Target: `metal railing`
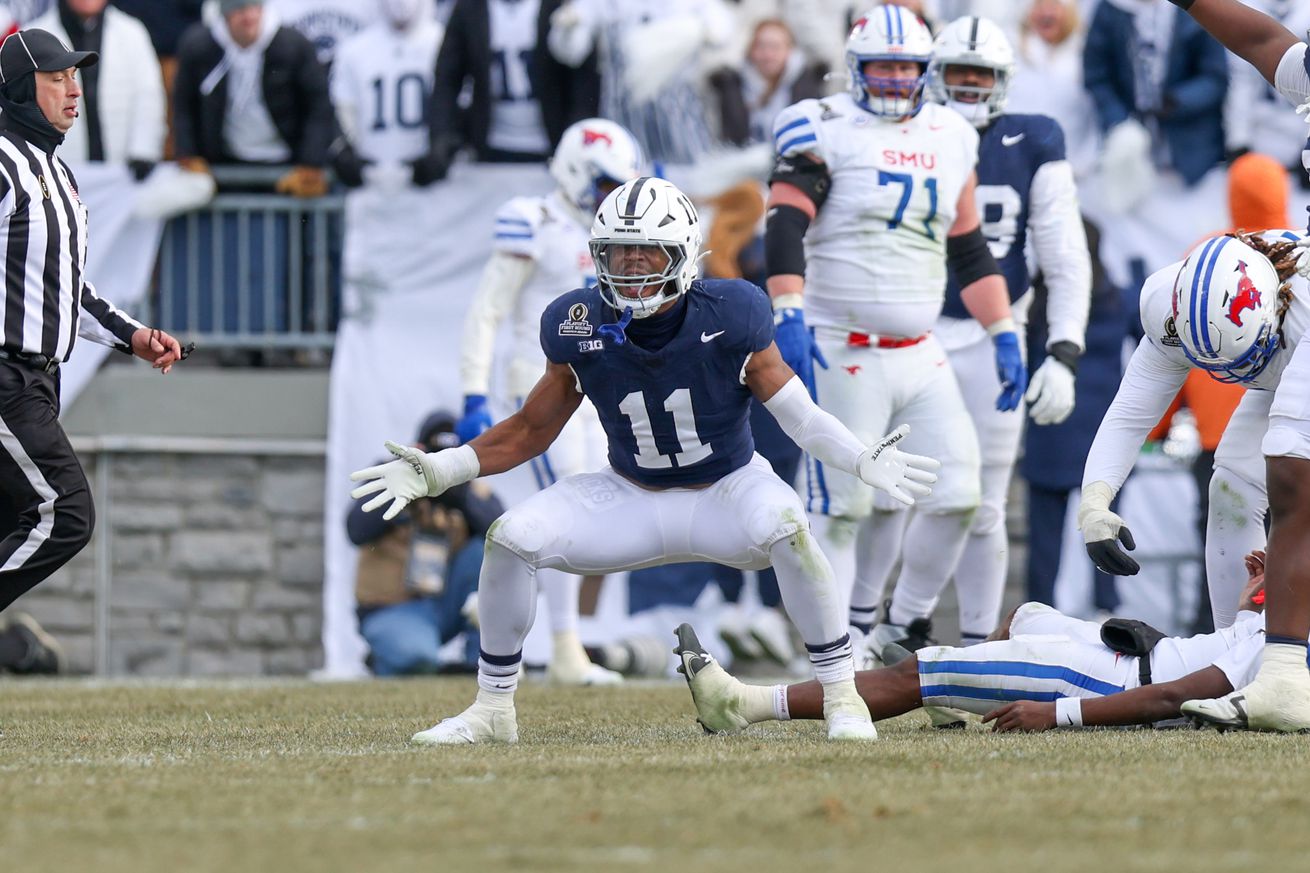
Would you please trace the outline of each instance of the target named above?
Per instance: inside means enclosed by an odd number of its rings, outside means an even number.
[[[205,208],[173,218],[164,228],[156,274],[157,280],[145,315],[149,322],[207,348],[329,348],[333,345],[340,304],[341,260],[344,195],[332,194],[318,198],[297,198],[272,192],[275,183],[290,167],[214,166],[213,171],[219,192]]]

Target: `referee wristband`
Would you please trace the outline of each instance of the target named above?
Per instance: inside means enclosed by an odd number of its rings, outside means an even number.
[[[1055,702],[1057,728],[1079,728],[1083,726],[1083,722],[1080,698],[1058,698]]]

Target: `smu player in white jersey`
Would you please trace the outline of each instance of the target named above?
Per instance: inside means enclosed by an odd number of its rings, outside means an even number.
[[[342,183],[350,187],[362,186],[367,167],[397,167],[414,163],[429,151],[429,128],[426,107],[431,92],[436,58],[445,31],[432,15],[431,4],[422,0],[378,0],[383,19],[345,40],[337,49],[331,72],[330,93],[345,138],[334,145],[333,166]]]
[[[923,84],[933,42],[925,26],[902,6],[875,7],[857,21],[846,44],[851,91],[828,98],[802,101],[781,112],[773,125],[778,162],[772,175],[766,236],[768,283],[778,323],[778,346],[788,363],[815,392],[816,401],[866,440],[884,431],[892,420],[912,422],[916,449],[943,461],[940,482],[916,513],[905,534],[904,558],[891,620],[900,625],[926,613],[957,561],[979,501],[979,453],[970,417],[933,328],[942,308],[949,264],[963,287],[964,304],[992,336],[1001,386],[999,408],[1015,409],[1023,397],[1026,375],[1006,287],[980,227],[975,198],[978,134],[957,112],[923,101]],[[808,458],[805,494],[821,542],[844,586],[872,566],[874,492],[855,479]]]
[[[1188,702],[1183,708],[1191,714],[1225,724],[1280,731],[1310,730],[1310,675],[1305,658],[1310,626],[1310,390],[1293,394],[1281,390],[1271,409],[1269,430],[1263,442],[1271,524],[1268,547],[1269,596],[1267,649],[1255,682],[1220,700]],[[1272,18],[1235,0],[1170,0],[1188,13],[1227,49],[1252,64],[1301,114],[1310,113],[1310,54],[1305,43]],[[1310,352],[1303,344],[1288,366],[1283,383],[1310,386]],[[1301,240],[1298,267],[1303,276],[1310,276],[1310,240]],[[1301,158],[1310,173],[1310,140]]]
[[[1091,284],[1091,265],[1072,168],[1066,159],[1063,133],[1057,122],[1046,116],[1005,113],[1006,96],[1014,64],[1013,50],[1001,29],[989,20],[967,15],[946,26],[935,41],[928,86],[931,97],[966,118],[980,133],[976,199],[984,235],[1006,281],[1014,317],[1022,332],[1031,300],[1031,279],[1027,254],[1030,247],[1048,289],[1046,359],[1033,375],[1026,397],[1033,420],[1042,425],[1062,422],[1074,407],[1074,373],[1084,345]],[[950,277],[943,311],[933,330],[946,351],[976,431],[981,455],[981,501],[958,565],[968,571],[956,574],[962,641],[966,644],[983,640],[999,621],[1008,561],[1005,503],[1023,429],[1023,416],[997,409],[994,400],[1001,388],[991,361],[993,352],[986,333],[962,305],[960,284]],[[881,502],[875,509],[876,535],[872,570],[858,577],[852,595],[851,623],[867,632],[882,590],[900,553],[900,536],[907,514]],[[885,642],[911,637],[907,627],[886,622],[878,627],[870,647],[875,654]],[[930,614],[923,611],[919,625],[926,633]],[[894,592],[889,603],[902,605]]]
[[[1155,272],[1145,282],[1139,299],[1143,336],[1093,442],[1084,471],[1080,520],[1090,556],[1103,571],[1119,575],[1136,575],[1139,565],[1119,548],[1115,538],[1131,541],[1131,535],[1108,505],[1129,474],[1147,434],[1158,423],[1193,368],[1206,370],[1215,378],[1248,387],[1228,423],[1215,454],[1206,537],[1206,572],[1216,627],[1225,627],[1233,621],[1232,605],[1245,578],[1241,556],[1264,545],[1264,518],[1268,503],[1261,445],[1275,398],[1303,388],[1286,380],[1285,372],[1310,324],[1310,284],[1295,273],[1295,251],[1302,234],[1276,229],[1256,235],[1216,236],[1198,245],[1186,259]]]
[[[1024,603],[983,643],[968,647],[926,647],[915,653],[889,651],[885,660],[898,662],[890,668],[857,672],[857,687],[875,722],[921,708],[948,707],[979,714],[998,731],[1038,731],[1056,728],[1148,724],[1180,717],[1182,701],[1198,696],[1224,694],[1249,682],[1261,663],[1264,640],[1264,554],[1259,552],[1246,556],[1249,579],[1240,599],[1233,602],[1238,618],[1233,625],[1213,633],[1184,638],[1166,636],[1143,623],[1114,618],[1104,624],[1069,617],[1042,603]],[[679,657],[702,725],[709,733],[733,733],[760,721],[820,718],[819,697],[813,683],[766,686],[745,685],[724,671],[700,645],[690,625],[677,628]]]
[[[479,586],[481,646],[477,699],[471,707],[412,738],[419,744],[440,745],[517,740],[515,701],[524,638],[535,616],[535,572],[544,566],[576,573],[604,573],[684,561],[715,561],[745,570],[774,566],[789,615],[801,632],[823,692],[830,739],[867,741],[877,737],[867,710],[856,694],[851,646],[830,566],[808,530],[799,497],[753,450],[748,409],[758,397],[798,446],[907,502],[929,493],[936,461],[899,452],[904,427],[869,447],[819,407],[777,352],[770,302],[759,288],[741,280],[699,280],[700,222],[692,202],[668,181],[643,176],[618,188],[602,202],[592,229],[592,250],[599,286],[569,291],[548,305],[540,320],[540,342],[549,363],[520,410],[464,446],[429,454],[388,442],[398,460],[351,474],[355,480],[371,480],[353,491],[355,497],[377,494],[363,507],[367,512],[389,503],[388,519],[416,498],[521,464],[548,448],[585,396],[594,404],[607,434],[609,467],[565,478],[505,513],[489,530]]]
[[[496,213],[493,253],[486,266],[465,320],[460,369],[465,408],[456,429],[462,443],[470,441],[492,425],[489,401],[497,329],[508,318],[512,319],[513,344],[507,380],[507,406],[520,407],[546,364],[538,339],[541,314],[563,289],[594,286],[595,278],[590,248],[590,225],[599,203],[611,190],[639,175],[640,152],[632,136],[619,125],[603,119],[587,119],[571,125],[564,133],[548,167],[559,186],[545,197],[515,197]],[[609,684],[620,680],[619,674],[590,663],[577,635],[580,577],[548,569],[540,574],[550,613],[554,649],[547,678],[558,684]],[[593,406],[585,399],[548,451],[529,461],[539,488],[545,489],[562,478],[598,468],[605,454],[605,437]]]

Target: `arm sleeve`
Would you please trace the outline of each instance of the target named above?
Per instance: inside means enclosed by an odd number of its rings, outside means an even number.
[[[1165,412],[1187,377],[1190,368],[1170,360],[1148,337],[1140,342],[1127,367],[1121,384],[1097,431],[1088,455],[1082,480],[1084,485],[1102,480],[1117,492],[1122,486],[1134,464],[1138,453],[1147,435]]]
[[[1035,174],[1030,193],[1030,214],[1028,223],[1038,264],[1044,276],[1049,292],[1047,308],[1048,346],[1061,341],[1074,342],[1080,349],[1085,347],[1085,334],[1089,314],[1091,283],[1091,261],[1072,168],[1068,161],[1063,159],[1044,163]]]
[[[522,288],[535,270],[535,263],[527,258],[496,250],[486,265],[466,316],[461,351],[460,377],[464,394],[478,394],[485,395],[489,392],[496,334],[500,324],[514,308]]]
[[[1275,76],[1275,87],[1289,102],[1298,107],[1310,101],[1310,72],[1307,68],[1307,44],[1303,42],[1290,47],[1278,65]]]
[[[857,475],[857,464],[866,447],[849,429],[836,418],[816,405],[799,377],[795,375],[763,405],[774,417],[783,431],[802,449],[821,462],[848,474]]]
[[[91,282],[84,281],[81,294],[81,306],[89,314],[108,332],[122,344],[130,347],[133,333],[145,326],[114,306],[109,301],[98,296]],[[101,341],[88,334],[81,334],[95,341]]]
[[[132,25],[125,35],[129,38],[133,55],[141,67],[139,74],[139,87],[135,94],[127,158],[132,159],[158,161],[162,158],[164,142],[167,134],[166,99],[158,58],[144,26],[133,20],[126,23]]]

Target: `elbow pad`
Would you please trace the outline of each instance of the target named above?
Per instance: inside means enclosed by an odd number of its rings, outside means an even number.
[[[956,236],[948,237],[946,246],[948,266],[961,289],[966,288],[974,282],[991,275],[1000,275],[1000,269],[988,246],[986,239],[979,227],[972,232]]]
[[[805,275],[804,237],[810,223],[809,217],[802,211],[794,206],[783,205],[771,208],[767,213],[765,248],[766,270],[768,276],[785,275]]]

